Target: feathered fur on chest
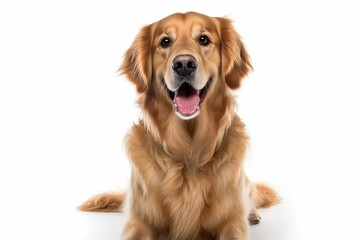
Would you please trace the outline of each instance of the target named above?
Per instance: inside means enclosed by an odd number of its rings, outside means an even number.
[[[175,239],[186,239],[205,228],[208,233],[217,228],[223,219],[234,211],[242,201],[244,175],[242,171],[243,156],[247,138],[243,131],[242,123],[239,121],[228,129],[220,147],[214,151],[204,165],[197,165],[196,160],[191,164],[191,159],[183,160],[179,157],[173,158],[173,153],[161,145],[157,144],[153,137],[147,133],[143,125],[134,126],[133,131],[127,139],[128,152],[133,167],[132,178],[133,200],[131,204],[132,210],[142,215],[148,221],[162,231],[166,230]],[[221,210],[219,215],[219,207]]]

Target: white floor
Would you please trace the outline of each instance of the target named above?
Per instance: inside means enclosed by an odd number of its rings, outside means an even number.
[[[69,240],[73,239],[80,240],[119,240],[126,216],[125,214],[107,213],[85,213],[76,211],[72,208],[66,209],[47,209],[47,211],[34,211],[31,213],[22,210],[20,214],[18,211],[13,211],[13,215],[9,214],[3,220],[4,214],[2,217],[0,237],[1,240],[19,240],[28,239],[47,240],[51,239],[62,240]],[[293,225],[294,217],[290,208],[286,204],[282,204],[271,209],[262,211],[262,220],[261,224],[251,227],[252,240],[273,239],[279,240],[300,239],[295,235]]]
[[[293,224],[294,216],[292,216],[291,210],[286,204],[282,204],[271,209],[261,211],[263,220],[261,224],[251,227],[251,239],[254,240],[273,239],[280,240],[297,239],[294,232],[294,228]],[[100,236],[107,236],[106,239],[119,239],[119,233],[121,230],[124,222],[125,216],[121,214],[110,214],[110,216],[107,214],[97,214],[91,213],[86,215],[86,222],[96,227],[88,232],[90,239],[105,239]]]

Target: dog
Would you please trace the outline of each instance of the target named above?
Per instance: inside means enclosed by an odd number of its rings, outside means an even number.
[[[243,79],[252,69],[251,61],[242,39],[236,31],[230,19],[221,17],[212,17],[196,12],[174,13],[142,28],[132,44],[125,54],[120,70],[135,86],[138,94],[138,104],[144,116],[132,128],[126,139],[126,149],[132,166],[130,194],[129,198],[130,216],[121,236],[125,240],[156,239],[189,240],[212,239],[225,240],[234,239],[249,240],[249,225],[261,222],[257,209],[274,205],[280,201],[278,194],[266,184],[252,183],[247,177],[244,170],[244,158],[247,147],[248,137],[243,123],[234,110],[235,100],[233,91],[239,88]],[[95,196],[81,205],[79,209],[83,211],[99,211],[112,212],[121,210],[126,194],[106,193]]]

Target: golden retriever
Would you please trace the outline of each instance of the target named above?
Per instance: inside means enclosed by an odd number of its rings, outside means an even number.
[[[235,239],[244,240],[249,239],[249,224],[255,224],[261,221],[256,209],[270,206],[280,201],[276,192],[265,184],[252,184],[247,178],[244,171],[244,157],[247,147],[248,138],[241,120],[234,110],[235,99],[232,90],[239,88],[242,80],[252,68],[250,58],[240,37],[229,19],[218,17],[211,17],[195,12],[173,14],[142,28],[135,40],[125,54],[120,70],[136,87],[138,94],[138,104],[143,113],[143,119],[133,126],[126,140],[126,147],[132,167],[130,199],[130,217],[122,234],[122,239],[131,240],[141,240],[163,239],[184,240],[216,239],[221,240]],[[97,195],[79,207],[82,211],[119,211],[126,195],[109,193]]]

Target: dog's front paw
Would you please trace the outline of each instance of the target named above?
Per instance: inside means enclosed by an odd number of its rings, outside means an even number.
[[[249,214],[248,219],[248,220],[251,225],[255,225],[260,223],[261,219],[260,215],[256,212],[253,212]]]

